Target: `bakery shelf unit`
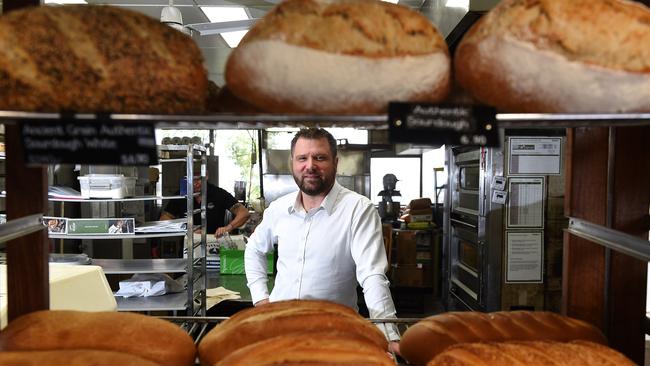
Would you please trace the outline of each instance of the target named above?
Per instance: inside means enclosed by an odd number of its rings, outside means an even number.
[[[564,261],[563,310],[568,315],[589,321],[606,330],[616,349],[621,350],[638,362],[637,350],[643,351],[643,346],[638,343],[636,330],[644,323],[637,315],[646,313],[644,307],[647,261],[650,251],[646,238],[648,234],[648,177],[650,113],[633,113],[629,114],[496,114],[496,120],[498,129],[567,129],[568,155],[567,169],[573,172],[567,182],[568,199],[566,216],[599,226],[579,226],[580,222],[574,221],[566,232]],[[214,115],[176,116],[115,114],[109,117],[121,120],[148,121],[156,124],[156,128],[201,129],[263,129],[275,127],[351,127],[362,129],[385,130],[389,128],[387,115],[327,116],[297,115]],[[46,274],[32,283],[28,294],[14,303],[13,317],[10,309],[10,319],[24,313],[48,307],[44,300]],[[0,111],[0,121],[16,125],[27,119],[61,119],[62,115]],[[23,255],[15,264],[8,255],[8,266],[28,275],[34,267],[42,266],[37,255]],[[13,217],[42,212],[43,206],[27,211],[8,205],[8,213]],[[14,188],[22,194],[37,194],[40,186],[32,184],[29,190]],[[17,166],[18,176],[8,170],[7,183],[20,178],[22,166]],[[74,119],[90,121],[96,118],[93,114],[79,114]],[[633,296],[629,296],[630,281],[645,287],[635,287]],[[579,232],[586,232],[587,240],[579,236],[580,243],[573,242]],[[635,337],[632,342],[626,334],[618,334],[623,330]],[[22,292],[16,282],[13,287],[16,293]],[[599,246],[605,243],[617,243],[608,247]],[[45,245],[32,251],[42,250],[47,250]],[[8,156],[11,161],[11,150],[8,144]],[[596,210],[588,207],[598,204]],[[630,165],[641,165],[635,169]]]
[[[170,200],[187,200],[187,212],[184,221],[185,229],[175,231],[149,232],[139,232],[136,224],[135,234],[108,235],[104,234],[93,235],[83,234],[82,235],[49,233],[49,239],[116,240],[184,237],[183,258],[129,259],[92,259],[92,264],[101,266],[106,275],[146,274],[160,273],[180,275],[187,275],[186,292],[150,297],[117,297],[118,311],[163,311],[184,312],[188,315],[205,315],[205,291],[207,287],[206,264],[206,237],[202,229],[205,225],[205,214],[200,222],[194,223],[193,214],[205,212],[205,182],[201,186],[201,191],[195,193],[191,178],[186,182],[185,195],[153,195],[122,198],[62,198],[50,197],[49,201],[53,202],[89,204],[103,202],[111,202],[115,203],[145,201],[158,201],[164,203]],[[186,176],[205,181],[206,160],[206,148],[198,145],[160,145],[157,150],[162,154],[170,153],[184,157],[159,158],[159,164],[176,163],[184,163]],[[201,206],[196,208],[194,198],[199,195],[203,197]],[[200,171],[195,171],[195,166],[200,166]],[[195,235],[200,230],[202,235]]]

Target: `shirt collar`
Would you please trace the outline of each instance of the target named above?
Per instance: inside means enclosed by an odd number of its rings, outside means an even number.
[[[336,181],[335,181],[330,191],[326,196],[321,203],[320,207],[324,208],[328,214],[332,213],[339,194],[342,188],[342,186]],[[288,208],[288,213],[292,214],[298,211],[304,211],[301,202],[301,192],[299,189],[296,194],[295,198]]]

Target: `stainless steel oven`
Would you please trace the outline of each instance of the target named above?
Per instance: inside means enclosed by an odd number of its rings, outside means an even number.
[[[501,207],[493,206],[488,199],[492,177],[501,174],[503,161],[501,150],[475,147],[454,147],[447,150],[447,158],[449,173],[448,205],[445,206],[444,228],[445,232],[446,272],[446,302],[448,310],[466,310],[489,311],[498,309],[500,293],[501,233]]]
[[[455,169],[453,173],[452,198],[451,203],[453,212],[461,216],[476,217],[479,213],[479,195],[481,174],[480,167],[480,150],[475,148],[465,151],[453,150],[457,153],[454,155]]]

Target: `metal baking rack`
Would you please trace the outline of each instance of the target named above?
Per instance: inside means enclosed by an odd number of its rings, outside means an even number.
[[[179,325],[190,334],[194,340],[195,345],[198,345],[207,332],[211,329],[211,327],[230,318],[228,317],[203,317],[181,316],[160,316],[158,318],[172,322]],[[401,336],[407,328],[423,319],[421,318],[368,318],[367,320],[376,325],[389,324],[395,324]],[[393,359],[396,360],[396,365],[406,365],[400,358],[393,354]]]
[[[45,229],[42,220],[43,214],[35,214],[33,215],[27,216],[7,221],[5,224],[0,224],[0,243],[8,241],[34,232]]]
[[[158,128],[191,129],[261,129],[283,127],[350,127],[361,129],[388,130],[388,116],[384,114],[378,115],[269,115],[265,114],[253,115],[217,114],[184,116],[178,115],[113,114],[109,115],[44,113],[0,111],[0,122],[8,124],[19,124],[24,121],[36,120],[47,121],[57,121],[63,118],[84,121],[99,121],[114,120],[118,121],[151,122]],[[556,129],[590,127],[609,127],[610,141],[617,127],[650,126],[650,113],[572,114],[503,114],[496,114],[497,127],[501,130],[508,129],[538,129],[551,128]],[[569,233],[586,238],[593,242],[604,246],[609,250],[619,251],[644,260],[650,260],[650,250],[646,240],[630,237],[619,231],[570,217]],[[185,320],[192,330],[201,337],[210,321],[215,322],[221,321],[216,319],[203,321],[199,317]],[[8,235],[3,240],[15,238],[14,229],[24,234],[32,230],[37,230],[36,218],[26,218],[32,228],[24,230],[5,226]],[[34,291],[25,302],[30,304],[43,297],[44,291]],[[650,320],[644,319],[649,325]],[[208,323],[204,326],[198,325]]]

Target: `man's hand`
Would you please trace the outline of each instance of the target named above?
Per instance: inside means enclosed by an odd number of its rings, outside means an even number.
[[[389,352],[391,352],[401,357],[399,342],[395,341],[390,341],[388,347]]]
[[[266,299],[264,299],[259,301],[254,304],[255,307],[267,304],[271,303],[270,302],[268,298]]]
[[[215,233],[215,237],[218,238],[230,232],[233,229],[229,226],[231,225],[227,225],[223,227],[219,227]]]

